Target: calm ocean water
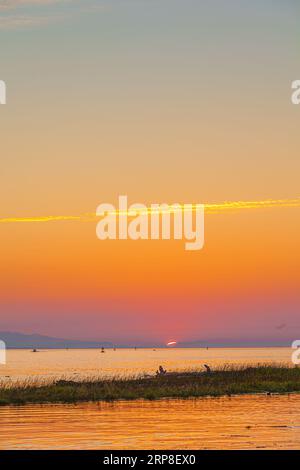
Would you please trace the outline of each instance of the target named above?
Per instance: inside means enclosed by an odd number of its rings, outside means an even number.
[[[119,349],[115,350],[107,349],[104,354],[99,350],[94,349],[76,350],[42,350],[35,353],[29,350],[7,350],[7,366],[0,366],[0,380],[6,382],[25,380],[29,377],[42,381],[50,381],[60,377],[70,378],[74,380],[91,376],[131,376],[145,373],[154,374],[160,364],[168,370],[181,370],[191,368],[203,368],[203,364],[208,364],[213,367],[228,364],[284,363],[291,364],[291,348],[218,348],[206,349],[202,348],[192,349],[185,349],[173,348],[171,349]]]
[[[11,407],[0,407],[0,449],[257,449],[300,449],[300,395],[280,396],[249,396],[226,398],[209,398],[182,400],[138,401],[72,405],[54,405]]]

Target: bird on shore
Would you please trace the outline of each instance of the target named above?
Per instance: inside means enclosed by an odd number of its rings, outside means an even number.
[[[158,376],[165,375],[167,372],[166,368],[165,370],[160,364],[158,371],[157,369],[156,374]]]

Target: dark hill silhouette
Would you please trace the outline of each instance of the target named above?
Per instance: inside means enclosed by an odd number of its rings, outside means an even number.
[[[50,337],[37,334],[25,334],[13,332],[0,332],[0,339],[6,343],[6,347],[12,349],[44,349],[42,348],[51,349],[78,348],[98,348],[102,347],[109,348],[113,347],[112,343],[108,342],[98,341],[86,341],[57,338]]]

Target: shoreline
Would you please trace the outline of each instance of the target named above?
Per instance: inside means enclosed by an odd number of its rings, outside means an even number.
[[[51,384],[37,386],[29,382],[24,385],[16,385],[9,388],[0,388],[0,406],[35,404],[73,404],[85,402],[110,402],[120,400],[140,400],[178,399],[234,396],[250,394],[284,394],[300,392],[300,367],[288,367],[281,365],[259,365],[257,366],[242,366],[238,367],[230,366],[219,368],[209,373],[197,370],[170,373],[156,377],[97,379],[86,379],[81,381],[59,380]]]

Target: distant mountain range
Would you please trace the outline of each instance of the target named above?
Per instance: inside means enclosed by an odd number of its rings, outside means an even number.
[[[62,349],[69,348],[78,349],[109,348],[117,347],[119,348],[134,347],[137,345],[129,343],[125,345],[116,344],[106,341],[89,341],[55,338],[37,334],[25,334],[14,332],[0,332],[0,340],[4,341],[8,349]],[[287,339],[260,340],[242,339],[213,339],[209,340],[203,340],[188,342],[178,342],[174,347],[181,348],[203,348],[210,347],[214,348],[255,347],[287,347],[291,346],[291,341]],[[159,348],[163,348],[167,345],[156,343],[150,344],[148,343],[144,345],[139,342],[138,347]]]
[[[42,348],[49,349],[80,348],[84,349],[89,348],[97,348],[104,347],[109,348],[113,347],[113,344],[109,342],[100,342],[85,341],[56,338],[54,338],[37,334],[32,334],[30,335],[13,332],[0,332],[0,340],[4,341],[7,348],[12,349],[44,349]]]

